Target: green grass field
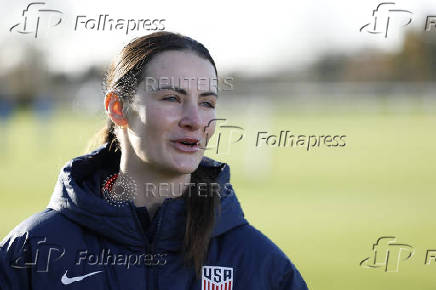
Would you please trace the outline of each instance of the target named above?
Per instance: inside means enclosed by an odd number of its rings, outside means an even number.
[[[340,289],[436,289],[436,262],[425,265],[426,249],[436,249],[436,220],[434,212],[436,201],[436,113],[362,113],[352,112],[306,113],[275,111],[267,115],[257,114],[234,114],[223,112],[230,125],[244,127],[244,138],[239,142],[231,145],[229,154],[206,154],[212,157],[230,164],[233,186],[249,221],[274,241],[295,263],[311,289],[335,290]],[[7,129],[3,128],[0,162],[0,237],[4,236],[23,219],[46,208],[60,169],[69,159],[82,154],[88,140],[104,123],[103,117],[86,117],[66,111],[57,111],[52,121],[38,122],[30,113],[22,112],[16,115]],[[381,269],[370,269],[359,266],[360,261],[372,255],[372,245],[380,236],[397,236],[398,242],[412,245],[416,251],[410,259],[400,262],[398,272],[385,272]],[[346,147],[315,147],[308,151],[300,147],[255,147],[257,131],[266,131],[279,135],[281,130],[288,130],[295,134],[312,135],[346,135]]]

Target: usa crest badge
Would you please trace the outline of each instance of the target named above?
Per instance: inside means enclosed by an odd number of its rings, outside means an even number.
[[[233,268],[229,267],[211,266],[202,266],[202,290],[232,290],[233,282]]]

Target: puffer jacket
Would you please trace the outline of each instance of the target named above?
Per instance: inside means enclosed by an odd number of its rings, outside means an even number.
[[[194,268],[184,264],[181,252],[186,221],[185,202],[183,198],[166,198],[151,221],[145,208],[136,208],[132,200],[119,207],[102,197],[101,188],[107,177],[119,171],[120,153],[109,151],[107,143],[92,152],[72,159],[61,170],[50,201],[46,209],[29,217],[10,232],[0,244],[0,290],[19,289],[47,290],[54,289],[81,289],[104,290],[111,289],[134,290],[144,289],[157,290],[201,290],[252,290],[307,289],[307,285],[293,263],[273,242],[247,222],[230,182],[230,170],[228,165],[206,157],[202,159],[199,168],[218,168],[215,180],[220,186],[221,213],[217,215],[206,259],[201,270],[201,276],[196,276]]]

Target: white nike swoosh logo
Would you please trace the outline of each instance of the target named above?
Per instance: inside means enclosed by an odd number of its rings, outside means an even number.
[[[67,274],[66,276],[68,269],[64,274],[61,279],[62,284],[66,285],[70,284],[74,282],[82,281],[84,279],[88,277],[99,273],[104,271],[98,271],[87,274],[82,276],[72,277],[67,277]]]

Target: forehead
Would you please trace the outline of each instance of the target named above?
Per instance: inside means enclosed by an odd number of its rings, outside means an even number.
[[[157,79],[162,78],[205,78],[212,79],[216,78],[215,71],[213,66],[210,61],[199,56],[194,52],[186,50],[177,51],[175,50],[171,50],[162,52],[154,56],[146,66],[145,75],[147,77],[152,77]]]

